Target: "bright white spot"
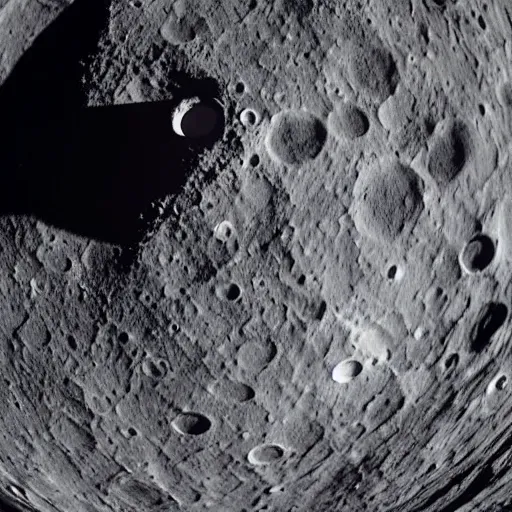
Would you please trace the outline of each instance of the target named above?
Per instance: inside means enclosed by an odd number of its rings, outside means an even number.
[[[360,374],[363,368],[360,362],[352,359],[348,359],[341,362],[334,368],[332,372],[332,376],[333,380],[339,383],[347,383],[354,379],[358,375]]]

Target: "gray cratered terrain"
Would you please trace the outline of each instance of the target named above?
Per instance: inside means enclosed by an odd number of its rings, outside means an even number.
[[[512,8],[507,0],[368,0],[364,2],[316,0],[74,0],[0,0],[0,89],[2,196],[0,263],[0,471],[1,507],[6,511],[69,512],[273,511],[502,512],[512,510],[511,322],[512,184],[509,158],[512,121]]]

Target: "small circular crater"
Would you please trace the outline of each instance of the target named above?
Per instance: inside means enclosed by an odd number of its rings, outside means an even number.
[[[462,267],[467,273],[472,274],[483,271],[493,260],[495,253],[495,249],[493,241],[486,234],[478,234],[466,243],[460,254],[460,263]]]
[[[361,137],[366,134],[369,129],[369,120],[365,113],[355,105],[351,103],[345,103],[337,106],[334,112],[331,113],[329,117],[329,123],[335,132],[345,136],[347,139],[356,139]]]
[[[211,429],[211,421],[205,416],[198,413],[182,413],[172,421],[172,427],[179,433],[185,435],[191,435],[196,436],[204,434]]]
[[[500,391],[502,390],[506,387],[507,383],[507,378],[505,375],[501,375],[496,381],[495,384],[495,388]]]
[[[459,121],[449,123],[442,135],[439,135],[431,147],[428,158],[428,171],[439,187],[444,187],[454,180],[464,167],[470,155],[471,142],[469,133],[467,127]]]
[[[393,264],[388,268],[388,269],[386,273],[386,277],[391,281],[397,282],[402,280],[404,276],[405,272],[403,267],[399,265]]]
[[[72,267],[72,260],[66,257],[63,262],[62,269],[63,272],[68,272]]]
[[[393,266],[389,267],[387,274],[388,279],[393,280],[395,279],[397,273],[397,269],[396,265],[391,265]]]
[[[242,81],[238,81],[240,82],[237,82],[234,89],[236,93],[236,94],[241,95],[245,92],[245,85]]]
[[[129,427],[127,431],[130,436],[133,437],[137,436],[138,432],[133,427]]]
[[[299,110],[287,110],[274,115],[271,121],[271,125],[265,140],[266,147],[269,154],[275,161],[290,165],[299,165],[307,161],[315,159],[320,153],[324,146],[327,139],[327,131],[324,124],[320,119],[308,112]]]
[[[284,455],[284,449],[278,445],[274,444],[263,444],[252,449],[249,453],[247,457],[249,462],[254,465],[266,465],[274,463],[280,460]]]
[[[240,120],[244,127],[252,127],[259,123],[259,117],[257,113],[253,110],[251,109],[246,109],[241,112],[240,116]]]
[[[231,238],[234,233],[234,229],[232,224],[228,221],[223,221],[216,225],[214,229],[214,234],[215,238],[221,242],[225,243]]]
[[[364,92],[374,100],[383,101],[394,93],[399,78],[397,68],[391,53],[382,46],[366,45],[355,47],[350,54],[349,61],[349,72],[352,82],[356,88]]]
[[[181,136],[191,138],[202,138],[213,134],[219,127],[221,123],[221,116],[219,108],[215,108],[213,104],[208,104],[202,101],[197,97],[193,97],[182,101],[175,111],[173,115],[172,125],[175,133]]]
[[[362,364],[358,361],[353,359],[347,359],[337,364],[334,368],[332,372],[332,376],[333,380],[339,383],[347,383],[351,381],[356,377],[362,372],[363,368]]]
[[[223,291],[223,295],[225,299],[232,302],[236,301],[241,295],[241,290],[239,286],[235,283],[231,283],[225,287]]]
[[[430,473],[436,470],[437,469],[437,465],[435,463],[431,463],[433,464],[430,464],[428,468],[426,469],[426,473]]]
[[[171,13],[160,29],[160,34],[164,40],[173,45],[180,45],[190,43],[196,38],[197,32],[202,30],[202,24],[191,17],[186,15],[184,16],[180,16],[171,11]]]
[[[255,392],[253,388],[244,384],[240,383],[234,390],[234,397],[237,401],[241,403],[246,402],[252,400],[255,396]]]
[[[210,390],[213,394],[224,400],[231,402],[243,403],[252,400],[255,396],[255,392],[253,388],[241,382],[234,381],[227,378],[213,384]]]
[[[385,165],[379,166],[371,172],[361,173],[356,182],[354,189],[356,209],[354,219],[356,226],[359,231],[376,240],[391,242],[405,230],[410,228],[416,221],[424,207],[422,193],[422,183],[420,179],[412,169],[404,166],[396,160]]]
[[[91,409],[96,413],[100,415],[105,415],[111,410],[112,406],[112,400],[107,396],[103,397],[95,396],[91,396]]]
[[[446,370],[453,370],[457,365],[459,361],[459,358],[458,354],[454,353],[454,354],[449,355],[444,364]]]
[[[256,167],[258,166],[260,162],[260,158],[259,155],[255,154],[251,156],[249,160],[249,165],[250,163],[251,167]]]
[[[41,246],[38,250],[38,255],[42,261],[44,261],[53,272],[60,273],[68,273],[72,268],[73,263],[72,263],[71,259],[67,257],[62,246],[54,245],[50,247]]]
[[[158,380],[165,376],[167,372],[167,363],[163,360],[156,361],[150,358],[147,359],[142,362],[142,369],[145,375],[154,379]]]
[[[237,355],[237,364],[246,371],[251,374],[257,374],[264,370],[275,358],[277,354],[277,346],[270,340],[266,340],[265,342],[259,341],[246,341],[239,349]]]
[[[124,345],[125,344],[129,341],[129,337],[128,333],[124,332],[121,332],[118,336],[118,341],[122,344]]]
[[[497,89],[498,97],[502,105],[507,108],[512,108],[512,82],[507,81],[500,84]]]
[[[70,348],[70,349],[74,351],[77,350],[77,343],[75,338],[71,335],[69,335],[67,339],[68,343],[68,345]]]

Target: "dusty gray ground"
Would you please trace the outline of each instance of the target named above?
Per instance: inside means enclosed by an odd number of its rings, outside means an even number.
[[[510,312],[511,305],[512,187],[510,175],[512,8],[503,0],[493,2],[438,0],[334,2],[316,0],[236,1],[112,0],[109,23],[85,80],[91,106],[167,99],[175,68],[196,77],[203,73],[219,81],[227,126],[223,140],[202,155],[182,194],[162,206],[162,221],[141,245],[135,266],[123,273],[116,264],[116,249],[19,215],[1,219],[1,295],[0,478],[6,501],[26,510],[71,512],[209,510],[217,512],[267,511],[496,512],[512,510],[512,458]],[[4,0],[0,2],[0,78],[5,79],[23,52],[66,5],[65,1]]]

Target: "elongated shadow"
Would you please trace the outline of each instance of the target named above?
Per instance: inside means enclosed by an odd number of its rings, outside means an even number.
[[[180,89],[172,92],[170,101],[100,107],[86,107],[86,98],[81,83],[84,67],[97,50],[99,39],[108,22],[108,1],[77,0],[39,36],[32,47],[26,52],[0,90],[1,136],[2,160],[0,164],[0,214],[27,214],[63,229],[98,240],[130,246],[142,238],[145,226],[141,216],[155,200],[180,191],[198,157],[204,149],[212,146],[223,133],[224,123],[221,106],[213,100],[218,94],[217,83],[210,79],[194,79],[180,74],[177,81],[183,85]],[[218,110],[219,122],[217,129],[205,137],[190,140],[175,134],[172,125],[172,114],[180,99],[199,94],[202,100]]]
[[[0,511],[5,512],[24,512],[19,508],[18,508],[5,498],[2,496],[0,496]]]

